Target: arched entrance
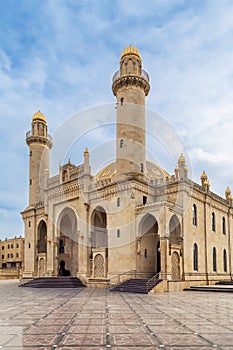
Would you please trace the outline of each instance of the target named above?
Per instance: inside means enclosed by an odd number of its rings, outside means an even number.
[[[65,208],[61,213],[58,220],[58,243],[57,247],[58,251],[58,260],[57,273],[59,273],[59,267],[61,262],[64,262],[65,266],[65,269],[69,271],[71,276],[76,276],[78,267],[78,253],[77,230],[77,218],[75,213],[73,209],[69,208]]]
[[[38,249],[38,253],[46,253],[47,251],[47,226],[45,222],[45,221],[42,220],[39,224],[38,229],[38,243],[37,245]]]
[[[103,207],[99,206],[92,212],[91,225],[91,251],[90,255],[91,269],[91,273],[92,277],[97,278],[107,278],[107,270],[108,248],[108,244],[107,221],[107,216],[105,211]]]
[[[182,247],[182,243],[181,226],[178,217],[175,215],[173,215],[170,220],[169,223],[169,249],[171,257],[171,278],[175,280],[179,280],[181,278],[180,267],[180,263]]]
[[[47,226],[44,220],[41,220],[38,226],[37,235],[37,252],[38,272],[38,276],[44,276],[46,272],[47,250]]]
[[[139,238],[137,242],[137,254],[136,267],[136,271],[142,273],[148,273],[152,275],[156,273],[160,272],[161,267],[160,258],[160,242],[158,232],[158,225],[157,221],[154,216],[150,214],[146,214],[142,219],[139,225]]]

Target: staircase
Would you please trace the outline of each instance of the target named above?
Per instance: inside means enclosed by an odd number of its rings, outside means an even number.
[[[110,291],[117,292],[126,292],[137,293],[146,294],[159,283],[163,280],[159,279],[157,279],[155,283],[152,286],[151,282],[149,285],[148,282],[152,279],[148,280],[147,278],[138,278],[134,279],[130,279],[123,282],[119,284],[109,288]]]
[[[189,288],[185,288],[184,291],[189,291],[208,292],[221,292],[233,293],[233,281],[220,281],[213,285],[196,286],[192,286]]]
[[[21,287],[42,288],[76,288],[85,287],[85,286],[81,281],[79,278],[75,277],[65,276],[61,276],[63,277],[40,277],[20,285]]]

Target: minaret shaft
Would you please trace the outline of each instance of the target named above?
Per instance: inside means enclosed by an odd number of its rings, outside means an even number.
[[[43,201],[43,192],[46,187],[45,180],[45,173],[47,173],[50,167],[49,155],[49,151],[52,146],[52,142],[50,137],[47,132],[47,123],[42,113],[38,112],[34,114],[32,121],[32,126],[31,130],[27,133],[26,137],[26,141],[29,147],[29,155],[30,159],[29,170],[29,205],[35,205],[35,204]]]
[[[122,174],[143,173],[145,168],[146,158],[145,116],[145,97],[149,92],[150,87],[148,74],[142,70],[141,65],[142,63],[139,51],[135,48],[131,46],[123,50],[120,63],[120,70],[114,75],[112,89],[117,101],[117,115],[116,138],[116,167],[117,175]]]

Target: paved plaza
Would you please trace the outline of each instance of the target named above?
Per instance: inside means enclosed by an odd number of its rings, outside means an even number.
[[[121,349],[167,349],[171,350],[186,349],[233,349],[233,294],[226,293],[183,292],[148,295],[125,293],[120,294],[101,289],[82,288],[78,289],[44,289],[18,288],[18,281],[0,281],[0,348],[11,350],[23,349],[44,350],[57,349],[61,350],[82,349],[112,349],[116,350]]]

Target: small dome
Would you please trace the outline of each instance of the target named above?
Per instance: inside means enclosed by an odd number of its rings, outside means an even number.
[[[208,178],[208,177],[205,171],[203,169],[203,172],[201,176],[201,180],[207,180]]]
[[[227,187],[225,191],[226,198],[229,198],[227,197],[231,195],[231,191],[229,187]]]
[[[89,156],[89,152],[87,147],[84,152],[84,156]]]
[[[32,121],[37,121],[35,120],[44,121],[42,122],[46,123],[46,120],[44,115],[39,111],[37,112],[33,115]]]
[[[177,173],[179,170],[177,166],[174,168],[174,172]]]
[[[183,163],[187,162],[186,161],[184,156],[182,152],[178,160],[178,164]]]
[[[127,47],[122,51],[121,58],[124,58],[122,57],[128,54],[132,54],[137,55],[141,60],[140,52],[137,48],[131,45],[130,45]]]

